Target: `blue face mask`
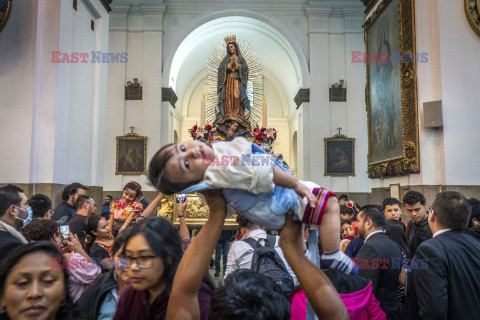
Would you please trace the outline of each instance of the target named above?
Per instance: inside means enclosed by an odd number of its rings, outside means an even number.
[[[32,220],[33,218],[33,212],[31,208],[32,207],[29,207],[25,210],[27,210],[27,214],[28,214],[27,218],[24,220],[23,221],[23,227],[27,226]]]

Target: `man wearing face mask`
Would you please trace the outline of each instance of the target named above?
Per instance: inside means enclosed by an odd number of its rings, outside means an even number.
[[[27,199],[22,189],[13,185],[7,185],[7,186],[0,188],[0,261],[2,261],[12,250],[21,245],[28,242],[20,232],[19,229],[28,223],[29,214],[28,213]]]

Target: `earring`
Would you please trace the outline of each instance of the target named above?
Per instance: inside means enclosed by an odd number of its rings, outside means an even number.
[[[6,306],[5,305],[1,305],[0,308],[0,314],[6,313]]]

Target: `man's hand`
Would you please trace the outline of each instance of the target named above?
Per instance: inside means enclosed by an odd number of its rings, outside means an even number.
[[[215,212],[217,211],[226,213],[227,212],[226,203],[223,193],[223,189],[213,189],[209,190],[206,190],[201,193],[204,197],[207,204],[210,209],[210,213]]]
[[[316,198],[313,194],[309,189],[309,188],[299,181],[296,181],[298,182],[294,185],[293,189],[297,194],[299,196],[303,199],[303,197],[307,197],[308,202],[313,209],[316,205]]]
[[[299,239],[303,242],[303,235],[301,231],[302,225],[300,221],[293,221],[293,212],[289,211],[286,215],[285,223],[280,233],[279,245],[283,250],[287,246],[297,247],[301,250],[301,242],[299,245]]]

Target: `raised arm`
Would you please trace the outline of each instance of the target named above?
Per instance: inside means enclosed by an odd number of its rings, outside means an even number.
[[[182,258],[176,273],[167,309],[166,319],[170,320],[175,319],[183,320],[196,319],[200,319],[200,309],[198,301],[198,291],[203,278],[207,272],[211,257],[222,230],[227,211],[225,200],[221,190],[211,190],[204,193],[206,200],[210,210],[210,214],[205,224],[193,242],[189,245]]]
[[[328,278],[322,270],[318,268],[305,257],[302,252],[302,246],[303,236],[300,231],[301,229],[301,224],[292,220],[293,215],[290,211],[287,215],[285,224],[280,234],[280,239],[279,244],[288,263],[297,277],[318,318],[331,320],[342,319],[349,319],[349,315],[338,293]]]
[[[159,193],[155,199],[151,202],[149,204],[146,209],[142,212],[141,216],[143,217],[147,217],[154,213],[156,208],[157,208],[161,200],[164,196],[162,193]]]
[[[180,201],[177,208],[178,208],[178,215],[180,228],[180,236],[182,240],[189,239],[190,239],[190,235],[187,224],[185,218],[185,209],[188,203],[188,198],[184,203],[181,199]]]

